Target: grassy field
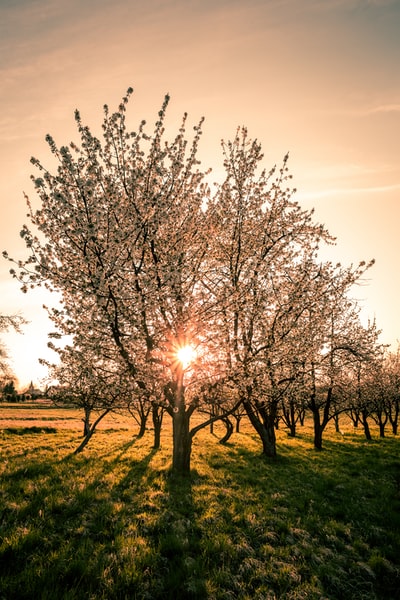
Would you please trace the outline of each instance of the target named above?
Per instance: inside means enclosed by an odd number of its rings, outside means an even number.
[[[80,415],[75,411],[63,411],[46,406],[0,405],[1,482],[0,487],[0,600],[25,599],[141,599],[238,599],[257,600],[287,599],[394,600],[400,597],[400,441],[389,434],[386,438],[367,441],[347,423],[342,423],[343,436],[327,429],[323,453],[313,450],[310,423],[300,429],[298,438],[290,439],[284,429],[278,431],[278,458],[271,462],[260,455],[260,444],[244,422],[241,434],[234,434],[229,445],[221,446],[217,437],[204,430],[194,440],[191,477],[183,480],[169,473],[171,450],[169,424],[167,417],[160,451],[152,450],[152,431],[136,441],[134,420],[121,416],[108,418],[82,455],[71,455],[80,441]]]

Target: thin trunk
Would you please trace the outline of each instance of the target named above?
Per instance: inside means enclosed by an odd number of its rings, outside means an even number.
[[[364,429],[364,433],[367,440],[371,440],[372,438],[368,421],[368,414],[366,410],[362,410],[360,419]]]
[[[385,438],[385,429],[388,419],[387,413],[380,409],[377,413],[377,418],[374,420],[378,423],[379,429],[379,434],[381,438]]]
[[[236,433],[240,433],[240,424],[242,417],[241,415],[234,415],[235,421],[235,431]]]
[[[234,427],[231,421],[227,418],[223,418],[222,420],[226,428],[226,432],[224,436],[221,439],[219,443],[224,444],[226,444],[232,435],[233,433]]]
[[[322,450],[322,439],[323,427],[321,423],[321,418],[318,406],[316,400],[316,391],[315,376],[314,365],[312,365],[312,377],[313,387],[312,392],[310,398],[310,402],[309,407],[312,413],[313,417],[314,438],[313,442],[314,444],[314,448],[318,450]]]
[[[140,415],[140,419],[139,430],[137,436],[138,439],[142,438],[144,436],[146,429],[147,419],[147,415],[146,417],[143,413]]]
[[[350,409],[349,415],[352,421],[354,428],[358,428],[358,427],[360,420],[360,415],[358,410],[356,410],[352,409],[351,411]]]
[[[163,410],[155,401],[152,405],[152,417],[154,429],[154,438],[153,449],[160,449],[161,430],[163,417]]]
[[[389,406],[388,416],[392,429],[392,431],[393,435],[397,435],[398,431],[398,426],[400,407],[399,399],[395,398],[391,400],[391,402]]]
[[[150,408],[149,399],[144,397],[139,399],[138,404],[134,403],[133,408],[130,406],[127,407],[131,415],[139,426],[139,430],[136,436],[138,440],[143,437],[145,433],[147,424],[148,417],[150,412]]]
[[[217,413],[216,407],[213,404],[211,407],[211,418],[215,417]],[[210,432],[213,436],[214,432],[214,425],[215,421],[211,420],[209,427]]]
[[[298,410],[296,412],[296,408],[293,402],[290,405],[290,433],[291,437],[296,437],[297,420],[300,419],[300,423],[301,421],[301,414],[304,413],[304,409]],[[304,421],[304,416],[303,418],[303,423]]]
[[[84,412],[83,425],[84,423],[83,432],[83,436],[84,438],[89,435],[90,431],[90,418],[92,410],[91,408],[87,407],[84,408]]]
[[[282,405],[283,419],[285,424],[289,430],[289,437],[296,437],[296,425],[297,421],[296,416],[296,412],[294,402],[290,401],[289,400],[288,407],[283,401]]]
[[[86,446],[92,437],[95,432],[97,426],[100,421],[109,413],[111,409],[107,408],[103,413],[102,412],[93,424],[89,429],[88,433],[85,436],[80,444],[76,449],[73,454],[77,454],[81,452]]]
[[[392,431],[394,435],[397,435],[398,431],[398,426],[400,410],[400,403],[398,398],[396,398],[392,404],[393,409],[391,413],[391,419]]]
[[[319,407],[316,402],[315,394],[313,393],[310,400],[310,409],[312,413],[313,419],[314,441],[313,439],[314,448],[318,450],[322,450],[322,438],[324,427],[322,422],[321,424],[321,417]]]
[[[333,418],[334,418],[335,430],[336,433],[340,433],[339,419],[339,415],[335,414]]]
[[[93,428],[89,430],[89,432],[85,436],[82,441],[76,449],[75,448],[74,454],[77,454],[83,451],[83,450],[86,446],[92,437],[95,431],[95,429]]]

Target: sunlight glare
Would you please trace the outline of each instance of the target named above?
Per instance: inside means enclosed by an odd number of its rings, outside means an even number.
[[[194,349],[191,345],[187,345],[182,347],[178,350],[176,354],[177,358],[181,364],[184,369],[187,368],[194,359],[196,355],[196,353]]]

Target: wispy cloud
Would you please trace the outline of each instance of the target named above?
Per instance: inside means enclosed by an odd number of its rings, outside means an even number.
[[[391,6],[395,6],[398,0],[310,0],[304,4],[308,4],[312,8],[320,10],[327,10],[332,9],[341,8],[349,10],[356,8],[383,8]]]
[[[383,104],[362,110],[360,112],[361,115],[365,115],[366,116],[374,114],[383,113],[385,113],[400,112],[400,103],[390,103],[386,104]]]
[[[394,101],[392,102],[386,102],[376,103],[373,105],[362,105],[354,106],[354,101],[352,107],[351,105],[336,107],[321,107],[313,113],[325,116],[339,116],[355,118],[363,118],[375,115],[388,115],[392,114],[395,115],[400,112],[400,102]]]
[[[296,195],[296,200],[309,200],[335,196],[346,196],[364,194],[389,193],[400,189],[400,183],[396,183],[394,184],[384,185],[380,186],[360,187],[333,188],[329,188],[311,191],[298,192]]]

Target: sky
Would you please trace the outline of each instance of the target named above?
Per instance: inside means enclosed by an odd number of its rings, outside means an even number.
[[[30,176],[34,171],[30,157],[52,164],[44,136],[49,132],[61,146],[78,139],[73,116],[76,108],[94,131],[101,126],[103,105],[116,107],[130,85],[135,91],[128,110],[128,123],[134,128],[144,118],[152,125],[166,93],[172,96],[166,119],[173,132],[178,129],[185,110],[193,127],[204,116],[204,132],[199,152],[204,168],[212,167],[216,182],[220,179],[222,159],[220,141],[232,139],[238,126],[247,126],[250,137],[262,142],[265,168],[279,164],[287,151],[297,199],[305,209],[315,208],[315,220],[324,224],[337,239],[336,247],[327,249],[325,258],[348,264],[374,258],[376,262],[367,275],[363,286],[355,290],[365,322],[374,318],[382,332],[380,340],[395,347],[400,339],[399,297],[400,213],[400,0],[205,0],[4,0],[0,0],[0,247],[19,260],[28,256],[19,234],[23,223],[28,223],[23,191],[36,201]],[[47,334],[52,328],[41,305],[52,302],[41,289],[23,294],[17,281],[9,275],[10,263],[0,257],[0,314],[20,314],[29,321],[21,334],[0,334],[9,351],[10,364],[22,387],[32,381],[39,384],[46,372],[37,359],[55,357],[47,348]]]

